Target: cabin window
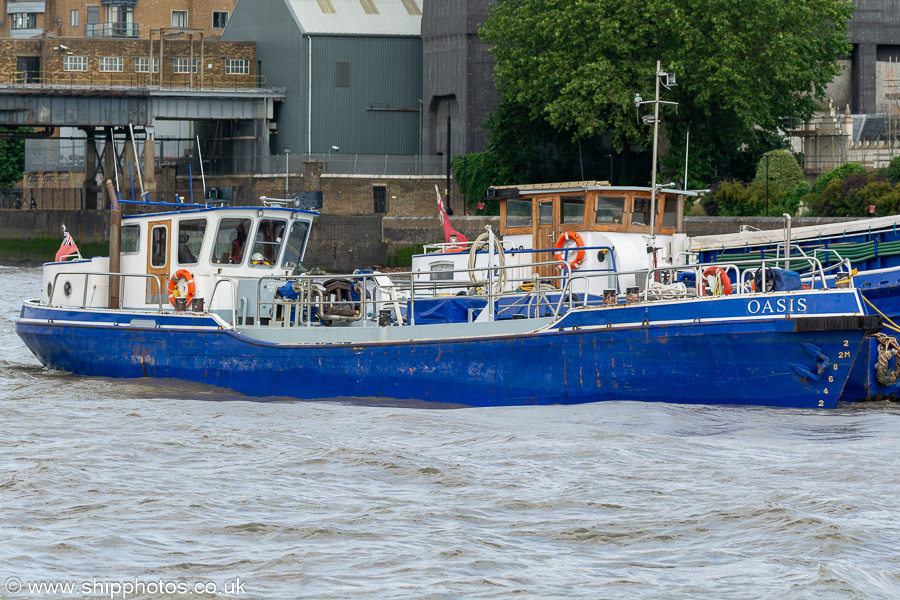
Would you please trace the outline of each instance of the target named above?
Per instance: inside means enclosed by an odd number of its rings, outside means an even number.
[[[310,224],[306,221],[297,220],[292,223],[282,262],[282,267],[291,269],[301,264]]]
[[[562,224],[582,224],[584,221],[585,196],[561,196],[562,210]]]
[[[129,254],[138,253],[140,250],[140,225],[126,225],[121,228],[121,245],[120,249],[122,254]]]
[[[180,220],[178,228],[178,262],[183,265],[196,264],[199,262],[199,257],[207,223],[206,219]]]
[[[634,197],[633,202],[633,207],[631,221],[631,225],[648,226],[651,224],[651,199],[643,197]]]
[[[595,224],[622,224],[625,202],[625,198],[620,196],[600,196],[596,198]]]
[[[532,227],[532,204],[530,200],[507,200],[506,205],[506,227]]]
[[[665,196],[665,201],[662,226],[666,228],[673,228],[677,227],[677,211],[679,203],[677,197]]]
[[[450,262],[435,262],[430,265],[430,281],[448,281],[453,279],[453,273],[454,265]]]
[[[250,257],[250,262],[251,266],[269,266],[274,265],[277,261],[284,238],[287,222],[281,219],[262,219],[259,223]]]
[[[167,226],[154,226],[151,231],[151,266],[155,268],[164,268],[167,264]]]
[[[238,218],[223,218],[220,223],[213,247],[211,259],[213,263],[222,264],[241,264],[243,257],[248,233],[251,227],[251,220]]]

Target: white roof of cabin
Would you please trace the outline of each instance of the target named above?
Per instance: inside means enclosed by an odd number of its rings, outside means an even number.
[[[286,0],[303,33],[349,35],[386,35],[419,36],[421,32],[421,24],[422,0]]]

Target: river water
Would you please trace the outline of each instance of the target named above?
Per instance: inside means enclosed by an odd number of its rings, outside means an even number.
[[[82,378],[43,369],[13,332],[21,301],[39,295],[40,271],[0,266],[0,597],[188,598],[648,598],[900,598],[900,487],[898,483],[900,406],[884,403],[819,411],[629,403],[482,409],[433,409],[326,402],[256,402],[226,390],[172,381]],[[45,584],[75,587],[48,593]]]

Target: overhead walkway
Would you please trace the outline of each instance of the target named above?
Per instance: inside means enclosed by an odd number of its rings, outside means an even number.
[[[114,143],[103,144],[103,156],[98,155],[96,141],[99,136],[111,142],[115,136],[142,136],[144,172],[151,177],[145,181],[148,190],[155,186],[152,178],[155,152],[153,136],[144,132],[156,122],[163,120],[188,121],[203,121],[227,123],[229,131],[240,133],[218,146],[224,156],[267,156],[275,102],[285,100],[285,89],[247,87],[178,87],[105,85],[99,80],[96,85],[76,84],[62,81],[51,83],[0,83],[0,126],[35,128],[34,132],[0,133],[0,137],[24,137],[45,138],[51,136],[56,128],[65,127],[79,128],[86,132],[84,180],[84,195],[86,208],[99,208],[105,204],[102,199],[105,189],[102,183],[106,173],[113,173],[117,166],[138,160],[133,153],[134,144],[124,144],[123,156],[117,156]]]

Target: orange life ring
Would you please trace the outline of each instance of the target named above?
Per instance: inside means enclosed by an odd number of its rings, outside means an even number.
[[[702,276],[704,280],[707,277],[718,275],[719,276],[723,286],[724,295],[729,295],[732,293],[732,289],[730,279],[722,268],[717,266],[710,266],[703,271]],[[703,280],[698,287],[701,296],[705,295],[705,285]]]
[[[573,231],[563,231],[557,240],[554,249],[558,251],[554,254],[555,260],[560,261],[565,260],[565,253],[560,251],[568,240],[574,241],[578,249],[576,257],[568,265],[571,271],[577,269],[583,262],[585,257],[584,244],[582,239],[578,233]]]
[[[175,306],[175,298],[180,297],[178,286],[179,280],[184,280],[187,285],[186,303],[190,303],[194,296],[196,290],[193,276],[187,269],[181,269],[173,273],[169,281],[168,290],[168,298],[173,307]]]

